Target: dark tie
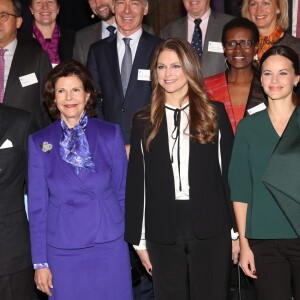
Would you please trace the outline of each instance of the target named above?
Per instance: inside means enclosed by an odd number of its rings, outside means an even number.
[[[109,36],[115,35],[114,34],[116,29],[117,28],[111,25],[110,25],[106,28],[109,32]]]
[[[122,61],[121,70],[121,78],[123,90],[123,94],[125,97],[126,92],[130,77],[132,66],[132,57],[130,45],[130,38],[123,38],[123,40],[125,44],[125,51],[124,56]]]
[[[202,55],[202,32],[200,27],[200,23],[203,21],[200,19],[195,19],[194,21],[195,25],[192,39],[192,43],[191,44],[196,51],[200,59],[201,59]]]
[[[5,68],[4,53],[8,50],[6,49],[0,48],[0,103],[4,102],[3,101],[4,95],[4,72]]]

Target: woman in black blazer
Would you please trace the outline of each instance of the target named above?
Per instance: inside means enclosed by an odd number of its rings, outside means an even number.
[[[29,8],[33,18],[31,30],[21,30],[18,34],[18,40],[22,42],[41,47],[45,51],[46,51],[53,66],[54,66],[65,60],[72,58],[73,54],[73,48],[75,41],[75,32],[71,30],[58,27],[57,19],[60,8],[60,0],[54,0],[50,1],[46,0],[29,0]]]
[[[198,57],[189,43],[179,39],[169,39],[157,47],[151,66],[151,79],[153,90],[151,105],[138,112],[134,118],[131,136],[131,147],[127,179],[126,200],[126,227],[125,239],[134,246],[145,268],[153,277],[155,300],[170,299],[174,300],[197,299],[227,299],[229,287],[229,274],[231,255],[231,245],[230,230],[233,226],[234,220],[232,207],[229,198],[229,189],[227,181],[227,175],[233,140],[233,135],[229,120],[223,105],[218,102],[211,102],[205,92]]]

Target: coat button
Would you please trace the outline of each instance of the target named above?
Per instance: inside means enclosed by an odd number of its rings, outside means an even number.
[[[126,112],[128,110],[126,108],[122,108],[122,112]]]

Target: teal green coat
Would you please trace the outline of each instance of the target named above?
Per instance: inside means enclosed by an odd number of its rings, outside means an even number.
[[[289,221],[275,199],[265,185],[262,180],[264,174],[274,151],[280,139],[271,122],[267,110],[264,110],[246,118],[241,121],[238,126],[233,149],[229,173],[229,180],[231,191],[231,197],[232,201],[248,203],[246,226],[246,237],[256,239],[270,239],[293,238],[297,237],[296,233]],[[284,178],[288,174],[280,174]]]

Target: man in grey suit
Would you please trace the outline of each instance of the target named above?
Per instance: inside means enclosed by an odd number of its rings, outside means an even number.
[[[73,52],[73,58],[85,65],[87,60],[88,53],[90,45],[94,43],[99,40],[106,38],[110,35],[110,29],[113,34],[117,27],[114,15],[112,11],[112,0],[88,0],[89,5],[93,12],[101,21],[97,23],[84,28],[77,32]],[[113,29],[111,26],[115,27],[114,32]]]
[[[43,103],[42,91],[44,87],[43,83],[48,73],[52,68],[48,55],[40,47],[27,44],[17,41],[17,29],[22,25],[21,10],[21,5],[19,0],[0,0],[1,21],[0,40],[0,47],[4,54],[1,58],[4,68],[4,79],[0,88],[4,93],[0,100],[5,105],[22,109],[31,113],[34,121],[39,128],[43,128],[50,123],[50,117]]]
[[[223,49],[221,41],[222,30],[224,25],[234,17],[228,15],[215,12],[210,8],[210,0],[193,1],[189,0],[183,0],[183,3],[187,11],[187,15],[177,20],[163,28],[160,33],[160,36],[165,39],[172,37],[176,37],[185,39],[191,42],[195,26],[194,19],[201,19],[200,27],[202,32],[202,51],[201,64],[203,76],[206,77],[214,75],[225,71],[225,58],[223,53]]]

